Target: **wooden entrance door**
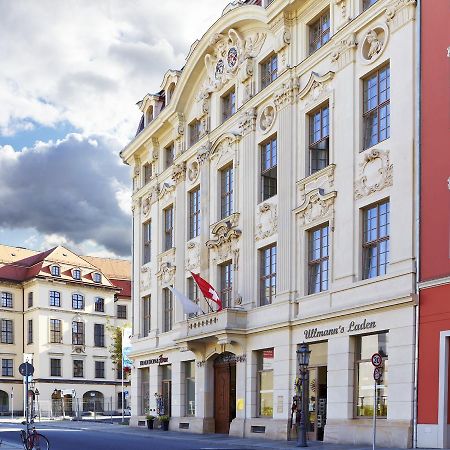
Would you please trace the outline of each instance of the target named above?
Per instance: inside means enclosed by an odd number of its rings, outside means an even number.
[[[235,418],[236,386],[236,363],[234,359],[234,355],[228,354],[221,354],[216,360],[214,364],[214,407],[215,429],[215,433],[228,433],[231,421]]]
[[[309,368],[309,385],[308,408],[308,422],[307,427],[309,440],[318,440],[322,441],[324,436],[324,429],[326,422],[327,390],[327,366],[321,366],[317,367]]]

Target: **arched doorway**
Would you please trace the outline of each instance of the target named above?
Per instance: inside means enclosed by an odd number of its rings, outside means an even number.
[[[214,407],[215,429],[215,433],[229,433],[230,422],[236,417],[236,358],[234,354],[226,352],[216,357],[214,361]]]
[[[9,412],[9,395],[4,391],[0,390],[0,413],[5,413]]]
[[[87,391],[83,396],[83,412],[104,412],[104,397],[102,393],[98,391]]]

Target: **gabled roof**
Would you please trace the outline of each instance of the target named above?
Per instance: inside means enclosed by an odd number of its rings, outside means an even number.
[[[16,247],[4,245],[0,244],[0,267],[4,264],[11,263],[28,257],[40,253],[37,251],[31,250],[21,247]]]

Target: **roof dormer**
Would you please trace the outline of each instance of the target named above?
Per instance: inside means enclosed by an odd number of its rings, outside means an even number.
[[[168,70],[165,74],[161,85],[161,89],[165,92],[166,105],[169,104],[173,96],[176,84],[177,84],[181,74],[181,71],[173,70]]]

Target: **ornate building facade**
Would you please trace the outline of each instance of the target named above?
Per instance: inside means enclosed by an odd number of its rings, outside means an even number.
[[[378,445],[409,447],[413,436],[415,323],[415,226],[414,179],[416,8],[414,0],[353,0],[313,1],[277,0],[269,2],[235,2],[225,9],[221,17],[191,48],[183,70],[166,72],[159,94],[147,95],[138,103],[143,115],[135,138],[120,154],[133,170],[134,293],[133,336],[132,425],[144,425],[145,414],[160,409],[171,416],[170,429],[270,438],[287,438],[293,434],[291,408],[297,374],[296,349],[304,341],[311,349],[308,428],[309,438],[344,443],[370,443],[374,403],[371,355],[378,351],[384,359],[384,378],[377,391]],[[218,290],[225,309],[215,313],[198,294],[190,271],[198,273]],[[198,302],[205,313],[188,318],[168,287],[173,286]]]
[[[35,369],[33,378],[38,394],[35,404],[36,413],[45,417],[61,415],[71,415],[95,410],[99,412],[121,410],[121,374],[111,362],[112,326],[123,326],[131,320],[131,265],[129,261],[122,260],[80,256],[61,246],[42,252],[0,245],[0,360],[1,364],[0,381],[0,415],[22,414],[24,407],[24,395],[23,378],[19,373],[19,365],[26,360],[32,363]]]

